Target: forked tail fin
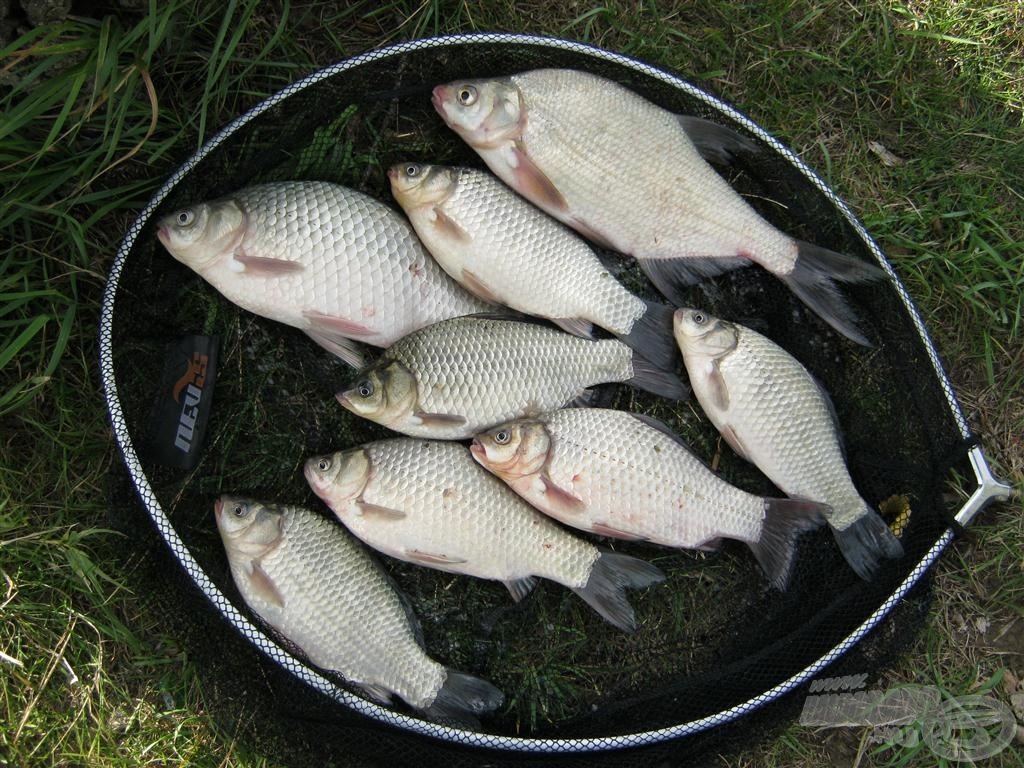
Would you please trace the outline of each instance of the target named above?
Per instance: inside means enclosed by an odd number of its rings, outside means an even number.
[[[786,590],[792,568],[797,538],[802,532],[820,526],[824,521],[824,515],[831,509],[826,505],[801,499],[790,499],[768,498],[765,502],[765,516],[759,540],[748,545],[773,585],[780,590]]]
[[[864,580],[871,580],[881,559],[896,559],[903,555],[903,546],[883,520],[875,511],[865,506],[863,513],[849,526],[841,530],[833,528],[833,533],[845,559],[857,574]]]
[[[637,628],[634,611],[625,594],[625,588],[641,588],[664,580],[664,574],[655,566],[637,558],[602,550],[593,566],[586,585],[573,591],[599,613],[606,621],[623,630],[632,632]]]
[[[423,711],[431,720],[443,724],[474,729],[479,728],[478,717],[499,708],[504,701],[503,693],[486,681],[467,674],[448,669],[445,681],[432,703]]]
[[[862,260],[802,241],[797,241],[799,249],[797,258],[792,272],[780,277],[795,294],[820,317],[837,331],[859,344],[873,346],[859,328],[856,315],[840,292],[835,281],[858,283],[882,279],[886,275],[881,269]]]
[[[645,302],[646,307],[644,315],[637,319],[628,333],[618,338],[656,366],[667,371],[673,371],[680,360],[680,355],[673,336],[673,307],[653,302]]]

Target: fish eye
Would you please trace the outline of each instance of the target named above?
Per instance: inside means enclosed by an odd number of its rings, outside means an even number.
[[[246,505],[238,503],[233,506],[232,511],[233,515],[240,518],[245,516],[248,512]]]
[[[691,316],[692,321],[697,325],[701,325],[705,324],[707,320],[707,316],[703,313],[698,311],[694,311]]]
[[[191,226],[195,219],[195,215],[193,211],[189,209],[185,209],[176,213],[174,216],[175,223],[180,227],[187,227]]]
[[[508,443],[511,437],[511,434],[509,430],[502,429],[494,433],[494,441],[499,445],[503,445]]]
[[[473,86],[469,85],[465,85],[458,89],[457,96],[458,102],[463,106],[471,106],[476,102],[478,95],[477,89]]]
[[[362,380],[357,386],[357,391],[360,396],[364,398],[370,397],[374,392],[374,387],[371,381],[367,380]]]
[[[419,175],[421,171],[421,167],[417,164],[410,164],[405,167],[405,173],[407,177],[414,178]]]
[[[327,471],[331,466],[331,460],[325,457],[319,459],[317,464],[317,468],[322,472]]]

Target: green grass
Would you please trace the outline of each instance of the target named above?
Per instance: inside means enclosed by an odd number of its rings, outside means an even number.
[[[536,2],[477,4],[440,2],[265,7],[255,1],[215,4],[169,0],[140,15],[75,18],[30,30],[0,51],[0,446],[0,765],[161,765],[236,766],[277,765],[272,754],[256,754],[209,714],[204,682],[153,597],[131,592],[130,542],[108,529],[106,476],[116,457],[101,403],[96,367],[98,307],[107,268],[124,230],[164,176],[223,125],[268,94],[322,65],[389,42],[442,32],[502,29],[576,38],[639,57],[693,80],[733,103],[803,156],[865,221],[922,308],[969,416],[998,471],[1020,487],[1024,476],[1024,306],[1024,8],[1013,2],[795,2],[610,2],[589,7]],[[987,510],[938,567],[935,604],[926,627],[902,663],[886,672],[881,683],[935,684],[955,696],[981,690],[1006,669],[1024,678],[1024,650],[1009,639],[1024,632],[1024,525],[1020,501]],[[722,761],[729,765],[936,765],[929,752],[869,746],[865,729],[839,729],[830,736],[793,725],[772,742]],[[520,686],[543,711],[522,710],[522,718],[550,716],[566,691],[585,697],[596,684],[592,671],[564,667],[556,648],[540,648]],[[886,167],[869,148],[877,141],[904,162]],[[1022,765],[1020,753],[1007,750],[985,765]],[[997,683],[992,693],[1008,703],[1008,693]]]

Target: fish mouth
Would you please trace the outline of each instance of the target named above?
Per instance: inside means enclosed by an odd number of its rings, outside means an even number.
[[[353,411],[351,400],[347,396],[347,392],[338,392],[335,396],[337,400],[342,406],[348,410]]]
[[[437,85],[432,91],[431,101],[436,111],[444,117],[443,106],[448,99],[448,86],[444,85]]]
[[[219,519],[222,515],[223,507],[224,503],[222,498],[218,498],[214,504],[214,508],[215,518]]]
[[[398,174],[399,174],[397,166],[391,166],[387,171],[387,175],[390,179],[394,180],[398,178]]]
[[[477,438],[474,438],[472,443],[469,447],[470,451],[477,460],[481,463],[486,463],[487,457],[486,448],[481,444]]]
[[[164,224],[160,224],[157,229],[157,237],[165,247],[169,246],[170,235],[168,226]]]

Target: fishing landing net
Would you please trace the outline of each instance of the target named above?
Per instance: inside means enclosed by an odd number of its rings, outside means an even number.
[[[918,314],[875,242],[835,194],[789,150],[734,109],[669,73],[577,42],[485,33],[399,44],[328,67],[281,91],[226,127],[170,178],[132,225],[111,269],[102,314],[101,371],[114,431],[124,459],[123,480],[112,483],[114,522],[133,537],[138,572],[200,670],[207,705],[223,727],[288,765],[417,764],[660,765],[757,739],[773,724],[796,716],[809,681],[824,675],[874,673],[912,639],[928,608],[927,572],[952,538],[956,521],[966,522],[997,490]],[[300,472],[305,457],[386,437],[390,433],[339,408],[333,394],[352,372],[298,331],[239,310],[159,246],[152,221],[171,210],[260,182],[316,178],[354,187],[392,205],[385,169],[408,160],[481,167],[481,160],[434,114],[429,97],[433,85],[464,77],[498,76],[540,67],[575,67],[618,81],[671,111],[706,117],[754,138],[765,150],[720,170],[763,216],[796,237],[877,263],[890,274],[890,282],[843,289],[876,346],[860,348],[827,329],[777,280],[753,266],[692,287],[688,302],[766,333],[802,361],[831,392],[845,436],[849,467],[860,492],[902,531],[905,558],[884,564],[872,582],[861,581],[844,562],[827,529],[802,536],[792,584],[784,594],[770,588],[746,547],[729,543],[716,553],[688,553],[617,541],[611,547],[652,561],[668,575],[666,583],[630,596],[641,628],[630,636],[609,626],[566,589],[549,582],[516,606],[501,585],[388,560],[383,564],[413,602],[430,655],[449,666],[487,679],[506,694],[506,705],[473,733],[425,722],[400,703],[391,709],[368,702],[273,639],[247,611],[232,582],[211,509],[216,495],[226,491],[323,510]],[[192,333],[217,336],[220,348],[212,410],[199,463],[186,471],[154,461],[147,450],[153,408],[169,341]],[[670,403],[622,386],[603,386],[598,404],[647,413],[665,421],[726,479],[752,493],[779,495],[765,478],[729,451],[693,402]],[[658,298],[638,269],[625,259],[604,253],[619,278],[642,296]],[[971,498],[948,494],[955,477]]]

